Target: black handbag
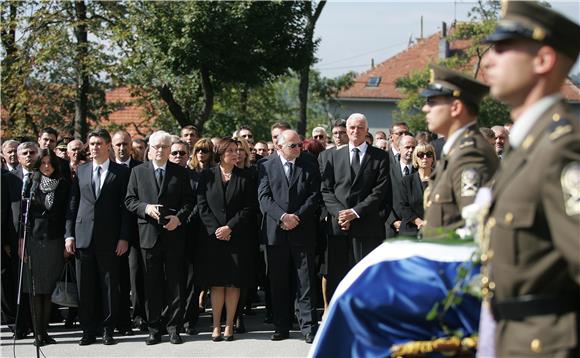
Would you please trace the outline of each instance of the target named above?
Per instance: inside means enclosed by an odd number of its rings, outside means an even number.
[[[51,301],[56,304],[67,307],[78,307],[79,303],[78,292],[74,271],[70,266],[72,261],[68,261],[65,265],[59,281],[56,282],[56,286],[53,292],[51,297]]]

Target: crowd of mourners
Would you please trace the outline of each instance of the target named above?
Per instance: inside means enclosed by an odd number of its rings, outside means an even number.
[[[370,133],[364,115],[355,114],[348,119],[335,121],[329,134],[324,127],[313,128],[311,138],[303,138],[283,121],[271,126],[271,140],[258,140],[249,126],[242,126],[229,137],[202,138],[195,126],[182,127],[179,137],[159,130],[144,140],[121,129],[111,134],[101,128],[89,133],[86,144],[78,139],[61,138],[54,128],[44,128],[36,140],[10,139],[2,142],[2,319],[12,327],[17,340],[35,332],[35,344],[43,345],[56,343],[48,333],[50,323],[62,320],[59,308],[50,299],[66,265],[77,285],[79,307],[65,310],[65,327],[72,327],[78,320],[83,332],[79,345],[92,344],[100,334],[104,344],[115,344],[113,334],[132,335],[134,329],[149,333],[146,344],[160,343],[162,334],[168,334],[171,343],[181,343],[180,333],[197,334],[196,324],[200,313],[205,310],[208,296],[211,303],[213,322],[212,341],[232,340],[235,333],[245,333],[244,314],[254,314],[252,307],[259,289],[265,293],[265,322],[274,324],[273,340],[287,339],[293,324],[298,323],[307,343],[312,343],[318,324],[317,306],[326,309],[335,288],[347,271],[384,238],[405,235],[415,236],[424,223],[423,193],[445,140],[432,138],[429,132],[410,133],[406,122],[395,123],[389,130]],[[334,237],[330,201],[326,204],[322,193],[331,154],[353,142],[358,134],[368,146],[388,154],[391,168],[381,183],[387,193],[380,215],[386,229],[375,244],[353,250],[340,246],[328,250],[328,237]],[[500,126],[481,130],[500,159],[509,129]],[[16,323],[16,300],[21,265],[22,269],[22,298]],[[29,230],[23,231],[26,216]]]

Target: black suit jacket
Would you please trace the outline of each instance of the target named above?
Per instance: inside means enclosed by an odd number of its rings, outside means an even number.
[[[389,161],[386,152],[374,147],[369,146],[362,160],[360,169],[356,177],[352,179],[351,174],[349,146],[348,145],[329,154],[325,165],[321,189],[325,205],[332,217],[333,235],[344,235],[348,233],[341,230],[337,220],[339,211],[346,209],[353,208],[361,218],[351,221],[350,234],[355,237],[384,237],[384,219],[380,211],[384,206],[392,206],[392,197],[389,179]]]
[[[405,176],[402,181],[402,187],[400,203],[401,220],[402,220],[400,232],[403,235],[416,235],[418,230],[417,226],[412,222],[417,218],[424,219],[423,192],[424,192],[419,173],[417,171],[411,175]]]
[[[316,244],[317,225],[319,204],[320,174],[318,168],[311,161],[300,156],[296,159],[292,178],[288,181],[280,158],[262,163],[259,168],[259,181],[258,194],[261,210],[264,214],[264,228],[268,245],[286,245],[305,246],[314,248]],[[286,231],[280,228],[280,218],[285,213],[297,215],[300,219],[299,225],[294,230]]]
[[[2,185],[7,185],[7,191],[9,198],[10,207],[11,215],[10,219],[11,219],[14,232],[19,233],[20,221],[22,192],[23,178],[23,172],[22,167],[18,166],[15,170],[5,173],[3,177],[3,181]],[[17,245],[17,234],[11,238],[13,239],[11,243],[13,245]]]
[[[394,222],[402,219],[401,208],[400,204],[401,202],[401,195],[403,188],[402,184],[403,176],[401,169],[400,162],[393,162],[393,164],[390,168],[390,178],[392,189],[392,209],[389,211],[387,211],[388,215],[386,222],[387,226],[387,237],[392,237],[396,236],[396,233],[392,226]],[[415,173],[416,169],[412,168],[411,174]]]
[[[210,239],[215,237],[215,231],[220,227],[227,225],[232,229],[230,244],[237,247],[246,246],[245,242],[249,237],[248,233],[255,233],[257,204],[256,185],[252,177],[252,172],[235,167],[224,195],[220,169],[217,164],[215,167],[204,170],[201,174],[197,190],[197,205],[200,218]]]
[[[93,163],[89,162],[81,165],[77,169],[77,179],[72,183],[70,204],[67,212],[66,231],[66,237],[74,237],[77,248],[88,248],[95,239],[94,246],[95,250],[115,250],[118,240],[124,240],[129,241],[131,228],[127,210],[123,204],[126,192],[129,175],[129,168],[109,160],[109,167],[98,198],[95,195],[92,179]]]
[[[54,200],[50,209],[47,209],[44,201],[44,197],[41,193],[40,188],[36,191],[35,199],[31,202],[31,211],[30,218],[32,226],[32,237],[35,239],[50,239],[48,240],[58,239],[62,240],[65,234],[65,226],[67,207],[68,209],[70,187],[71,185],[67,179],[63,177],[59,182],[54,192]]]
[[[186,224],[193,207],[194,203],[189,173],[187,169],[168,161],[164,175],[164,179],[160,189],[157,188],[153,162],[149,161],[134,168],[131,173],[125,203],[129,211],[138,216],[140,248],[152,249],[161,235],[177,239],[184,238],[184,232],[183,225]],[[178,217],[182,224],[173,231],[166,230],[157,221],[146,214],[145,209],[148,204],[161,204],[166,210],[170,210]]]

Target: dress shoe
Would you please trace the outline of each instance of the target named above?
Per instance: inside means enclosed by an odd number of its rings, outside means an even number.
[[[191,335],[197,335],[198,333],[198,331],[193,327],[188,327],[185,331],[186,334]]]
[[[79,346],[85,346],[90,345],[96,342],[96,337],[93,335],[84,334],[80,340],[79,342]]]
[[[110,331],[105,331],[102,338],[102,343],[105,345],[112,345],[116,344],[116,340],[113,337]]]
[[[43,345],[57,344],[55,343],[57,343],[55,339],[51,337],[46,333],[45,333],[41,335],[41,337]]]
[[[227,341],[233,341],[234,339],[234,334],[227,336],[224,335],[224,340]]]
[[[25,339],[30,333],[31,332],[27,329],[23,329],[25,330],[17,330],[14,336],[15,339],[18,340]]]
[[[223,340],[223,338],[221,334],[218,336],[212,336],[211,338],[213,342],[219,342]]]
[[[287,331],[275,331],[271,338],[272,341],[277,341],[284,340],[289,338],[289,332]]]
[[[157,334],[149,334],[148,338],[146,340],[146,345],[153,345],[157,344],[161,342],[161,335]]]
[[[314,334],[310,333],[307,333],[304,338],[306,343],[311,344],[313,343],[314,339]]]
[[[133,336],[134,334],[132,328],[120,328],[119,330],[118,328],[119,335],[124,336]]]
[[[169,334],[169,340],[171,344],[179,344],[183,343],[181,336],[176,332],[174,332]]]
[[[242,316],[239,316],[234,326],[234,333],[246,333],[246,330],[244,320]]]

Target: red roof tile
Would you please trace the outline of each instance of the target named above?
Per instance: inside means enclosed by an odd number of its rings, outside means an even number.
[[[341,99],[368,99],[375,100],[379,99],[392,100],[398,100],[404,98],[404,94],[395,87],[395,83],[398,78],[408,75],[414,71],[419,71],[425,68],[428,64],[438,62],[439,54],[439,41],[441,37],[440,33],[436,33],[427,38],[420,40],[414,45],[381,63],[374,68],[367,71],[356,77],[353,85],[349,88],[340,91],[337,97]],[[565,98],[572,101],[580,101],[580,90],[571,82],[567,80],[562,88]],[[450,51],[459,51],[467,49],[470,46],[471,40],[455,40],[450,43]],[[367,82],[370,77],[381,77],[380,84],[376,87],[367,87]],[[481,71],[477,78],[485,82],[484,75]],[[475,65],[475,57],[470,61],[470,65]]]

